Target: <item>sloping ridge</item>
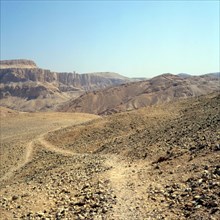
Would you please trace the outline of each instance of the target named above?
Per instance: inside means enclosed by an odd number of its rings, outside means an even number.
[[[113,208],[111,215],[102,219],[195,219],[215,219],[219,214],[219,195],[219,182],[220,175],[219,162],[219,146],[218,142],[219,124],[219,111],[220,97],[218,93],[214,93],[209,95],[180,100],[176,102],[145,108],[130,112],[117,114],[112,115],[78,128],[71,128],[67,131],[60,131],[55,134],[50,136],[49,140],[55,145],[83,153],[92,151],[93,155],[106,156],[105,165],[107,168],[105,172],[101,172],[101,175],[110,182],[112,188],[117,197],[117,201]]]
[[[109,114],[124,111],[136,109],[147,106],[171,101],[180,98],[190,97],[202,95],[210,93],[219,90],[219,78],[215,77],[203,76],[195,76],[188,78],[183,78],[175,75],[169,74],[164,74],[151,79],[139,82],[134,82],[125,84],[110,88],[105,89],[98,91],[89,92],[83,95],[76,99],[68,101],[60,107],[59,111],[76,112],[83,112],[97,114]]]

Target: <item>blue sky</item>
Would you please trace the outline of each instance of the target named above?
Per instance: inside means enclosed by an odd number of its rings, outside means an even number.
[[[179,1],[174,1],[1,1],[1,59],[17,59],[22,58],[34,60],[40,67],[60,72],[65,71],[76,71],[80,73],[104,71],[117,72],[130,77],[149,77],[164,73],[182,73],[201,74],[219,71],[219,52],[220,48],[219,41],[219,1]]]

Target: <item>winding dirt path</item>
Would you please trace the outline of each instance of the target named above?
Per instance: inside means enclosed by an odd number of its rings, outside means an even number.
[[[128,170],[129,164],[127,163],[115,156],[112,155],[107,159],[106,164],[110,169],[107,173],[107,177],[110,181],[115,193],[117,197],[117,205],[115,206],[113,210],[113,214],[111,217],[114,219],[130,219],[130,216],[132,216],[132,211],[130,208],[133,202],[132,193],[132,189],[128,187],[129,183],[129,175],[130,177]]]
[[[113,206],[113,210],[109,219],[128,220],[138,219],[142,219],[145,214],[146,208],[145,204],[147,204],[146,197],[146,186],[150,184],[150,182],[144,182],[140,179],[138,171],[142,170],[148,166],[148,163],[144,164],[130,163],[124,158],[120,156],[114,155],[108,155],[106,160],[105,165],[110,168],[106,173],[104,177],[108,179],[110,182],[115,194],[116,194],[117,202],[115,206]]]
[[[33,150],[34,141],[30,141],[26,147],[26,149],[24,155],[23,161],[22,161],[16,166],[11,168],[4,176],[0,178],[0,181],[4,181],[12,177],[16,171],[17,171],[23,167],[29,162],[32,160]]]
[[[76,153],[75,153],[69,150],[65,150],[57,147],[53,145],[49,142],[44,139],[44,136],[42,136],[36,140],[42,145],[42,146],[50,151],[60,154],[68,156],[73,156],[78,154]]]
[[[131,213],[130,214],[129,207],[131,202],[129,197],[130,193],[127,187],[128,179],[127,180],[128,175],[126,167],[128,166],[128,164],[124,163],[114,156],[110,156],[106,161],[106,165],[111,168],[110,169],[107,173],[107,179],[109,179],[116,195],[117,197],[117,204],[114,208],[113,210],[113,214],[111,217],[115,219],[128,219],[128,217]]]
[[[17,166],[12,167],[4,176],[0,178],[0,182],[5,181],[9,179],[13,176],[15,172],[19,170],[32,160],[33,156],[34,144],[37,142],[39,142],[42,146],[43,147],[49,150],[49,151],[56,152],[56,153],[68,156],[73,156],[78,154],[68,150],[61,149],[53,145],[47,141],[46,142],[45,137],[49,132],[53,132],[59,130],[63,128],[60,127],[51,131],[46,132],[46,133],[39,136],[35,139],[31,141],[27,144],[23,158],[23,160],[17,164]]]

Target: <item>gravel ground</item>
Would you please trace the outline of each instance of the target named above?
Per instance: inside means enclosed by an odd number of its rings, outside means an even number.
[[[44,131],[44,124],[36,124],[37,134],[29,133],[24,141],[24,136],[20,135],[10,136],[13,134],[6,122],[1,128],[6,132],[2,137],[9,138],[10,142],[3,142],[2,148],[6,149],[4,154],[5,165],[3,164],[1,171],[3,177],[14,167],[18,167],[6,178],[0,181],[0,212],[1,219],[120,219],[124,220],[145,219],[210,219],[215,220],[220,219],[219,199],[220,193],[220,116],[219,111],[220,97],[217,93],[207,96],[182,100],[171,103],[113,115],[101,118],[96,118],[92,121],[78,125],[66,126],[73,124],[74,120],[64,123],[62,118],[54,124],[49,126]],[[31,146],[32,151],[25,163],[23,159],[28,147],[20,148],[17,142],[18,137],[23,141],[25,146]],[[14,162],[17,157],[21,162]],[[14,123],[18,125],[18,121],[14,119]],[[15,128],[13,121],[11,127]],[[14,149],[10,153],[8,149]]]

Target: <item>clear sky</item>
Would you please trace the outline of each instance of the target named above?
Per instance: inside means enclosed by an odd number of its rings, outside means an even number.
[[[8,59],[17,59],[21,58],[34,60],[40,67],[59,72],[66,71],[75,71],[80,73],[104,71],[117,72],[130,77],[149,77],[164,73],[180,73],[201,74],[219,71],[219,58],[220,42],[219,29],[219,17],[220,5],[219,1],[181,1],[67,1],[1,1],[1,60]]]

